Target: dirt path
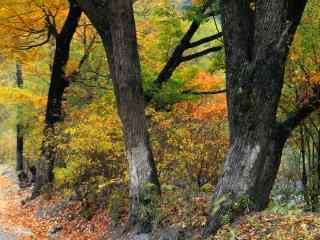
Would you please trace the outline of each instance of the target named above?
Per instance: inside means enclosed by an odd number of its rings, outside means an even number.
[[[13,169],[6,165],[0,165],[0,240],[33,239],[33,232],[29,229],[19,225],[12,221],[17,215],[17,210],[21,208],[21,201],[23,197],[23,193],[19,191]]]
[[[110,220],[103,211],[97,211],[91,219],[87,220],[80,216],[81,206],[81,202],[69,202],[61,209],[63,201],[63,196],[58,192],[48,199],[44,196],[40,197],[33,201],[29,202],[22,206],[21,201],[26,199],[30,195],[31,189],[19,189],[15,175],[15,171],[11,167],[0,164],[0,240],[54,240],[58,239],[69,240],[98,240],[103,239],[108,240],[112,239],[111,235],[107,230]],[[63,228],[55,235],[51,235],[51,230],[59,225]],[[53,214],[55,216],[49,216]]]
[[[15,240],[16,238],[16,236],[8,234],[9,233],[3,232],[0,228],[0,240]]]

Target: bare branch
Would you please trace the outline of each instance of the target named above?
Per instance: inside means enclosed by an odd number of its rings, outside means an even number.
[[[213,35],[199,40],[195,42],[189,44],[188,47],[188,48],[192,48],[197,47],[203,44],[208,43],[212,41],[216,40],[222,37],[223,36],[222,32],[220,32],[218,33]]]
[[[80,61],[79,62],[78,66],[67,78],[71,81],[73,81],[80,73],[80,71],[84,63],[86,62],[90,55],[90,52],[95,42],[97,35],[98,34],[95,34],[89,43],[88,46],[85,47],[84,53]]]
[[[288,135],[303,121],[308,117],[315,111],[320,108],[320,101],[319,96],[314,96],[310,97],[306,103],[305,103],[296,111],[288,114],[288,116],[286,120],[280,123],[280,125],[283,131]]]
[[[189,61],[196,58],[207,55],[208,54],[219,51],[224,47],[221,46],[217,46],[219,47],[215,47],[209,48],[204,50],[187,56],[185,56],[181,58],[181,62],[184,62]]]
[[[51,36],[52,35],[48,34],[48,37],[43,41],[39,43],[31,45],[19,47],[21,48],[18,49],[23,50],[29,50],[33,48],[36,48],[42,46],[46,44],[50,41]]]
[[[208,95],[213,95],[225,93],[228,91],[226,89],[222,89],[222,90],[209,91],[203,92],[194,92],[191,90],[186,90],[182,92],[182,94],[186,94],[197,95],[201,96]]]
[[[199,28],[200,27],[200,23],[198,21],[194,20],[191,24],[188,30],[182,38],[180,42],[169,59],[167,63],[162,70],[155,81],[154,80],[154,85],[158,88],[160,89],[163,83],[164,83],[170,79],[172,75],[175,70],[183,61],[182,59],[184,51],[190,48],[192,48],[192,45],[197,46],[198,46],[204,43],[208,42],[209,39],[203,39],[198,41],[194,43],[190,43],[190,42],[192,38]],[[215,0],[208,0],[206,2],[201,10],[201,14],[204,14],[205,12],[212,3]],[[214,36],[212,36],[208,38],[212,38]]]

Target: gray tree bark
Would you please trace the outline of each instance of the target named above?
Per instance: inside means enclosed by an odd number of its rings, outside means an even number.
[[[291,0],[293,1],[278,0],[255,1],[255,7],[250,0],[224,0],[220,2],[223,21],[223,29],[226,57],[227,93],[230,133],[230,147],[227,155],[223,174],[214,193],[214,202],[205,231],[205,235],[215,234],[220,227],[227,221],[232,221],[238,216],[250,211],[258,211],[263,209],[267,206],[269,198],[280,164],[283,147],[292,130],[319,105],[319,100],[311,101],[296,112],[291,114],[286,121],[279,123],[276,118],[277,110],[284,80],[284,70],[289,48],[305,7],[307,1]]]
[[[119,115],[122,121],[127,153],[127,157],[129,166],[129,181],[130,201],[129,224],[134,227],[138,227],[138,232],[147,232],[151,231],[152,221],[153,216],[151,206],[152,198],[157,196],[160,192],[160,186],[152,153],[150,146],[148,133],[146,127],[146,119],[144,109],[144,101],[139,57],[137,44],[135,23],[133,9],[131,0],[103,1],[99,4],[90,0],[77,0],[101,36],[106,52],[117,101]],[[148,214],[144,215],[147,209]]]

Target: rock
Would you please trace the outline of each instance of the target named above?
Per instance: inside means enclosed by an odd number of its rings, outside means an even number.
[[[45,219],[46,217],[46,211],[42,208],[38,208],[36,212],[36,217],[41,219]]]
[[[0,229],[0,240],[16,240],[16,236],[12,234],[9,234],[5,232]]]
[[[68,213],[66,217],[67,219],[67,220],[71,221],[75,219],[76,215],[75,217],[75,214],[69,213],[69,215]]]
[[[186,232],[185,230],[181,229],[170,228],[168,229],[162,230],[160,234],[159,240],[182,240],[191,239],[191,235]]]
[[[56,234],[57,233],[63,229],[63,226],[59,224],[53,226],[48,230],[48,234]]]
[[[151,240],[151,235],[149,234],[137,234],[133,235],[133,240]]]
[[[20,227],[16,229],[15,230],[15,234],[18,236],[30,237],[34,237],[34,235],[32,231],[29,229]]]
[[[59,217],[68,206],[68,205],[69,204],[64,201],[53,207],[48,209],[44,209],[40,207],[40,208],[37,209],[36,216],[39,218],[46,219]]]
[[[132,232],[125,234],[120,234],[119,236],[119,233],[116,234],[113,239],[122,240],[152,240],[152,238],[151,234],[147,234],[143,233],[144,234],[139,234]]]
[[[47,235],[49,239],[54,240],[58,240],[59,238],[59,234],[58,234],[63,228],[63,226],[59,224],[52,226],[48,231]]]
[[[60,216],[61,213],[69,206],[67,202],[63,201],[56,206],[47,210],[46,215],[50,218],[55,218],[59,216]]]
[[[180,188],[185,189],[189,184],[188,180],[180,179],[182,180],[178,180],[175,184],[175,186],[179,187]]]

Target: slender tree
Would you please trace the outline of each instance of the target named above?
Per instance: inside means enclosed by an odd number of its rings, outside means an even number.
[[[249,210],[263,210],[267,205],[272,188],[279,168],[283,147],[293,129],[320,105],[318,99],[318,89],[314,89],[314,95],[295,112],[289,114],[286,120],[282,121],[277,120],[277,110],[284,80],[284,70],[289,49],[305,8],[307,0],[270,0],[260,1],[238,0],[221,0],[220,5],[223,22],[223,30],[226,58],[227,94],[229,115],[230,147],[227,155],[223,174],[216,188],[214,195],[215,202],[209,217],[205,235],[215,234],[227,217],[231,220]]]
[[[52,68],[51,78],[49,90],[45,121],[44,138],[42,146],[42,151],[40,160],[37,163],[36,182],[33,191],[33,197],[39,195],[42,186],[53,181],[53,173],[54,163],[56,156],[56,152],[53,145],[50,141],[50,137],[55,135],[54,128],[56,123],[62,120],[63,116],[62,111],[62,98],[66,87],[69,86],[68,76],[66,75],[65,70],[69,58],[71,42],[78,26],[82,11],[75,0],[69,0],[70,6],[68,15],[60,32],[57,32],[55,26],[52,26],[52,30],[55,37],[55,53]]]
[[[22,113],[21,110],[21,106],[17,106],[17,115],[16,134],[16,171],[19,172],[24,170],[24,163],[23,152],[24,142],[23,129],[23,125],[21,122]],[[18,88],[22,89],[23,87],[23,83],[22,68],[21,64],[19,60],[17,60],[16,63],[16,84]]]

